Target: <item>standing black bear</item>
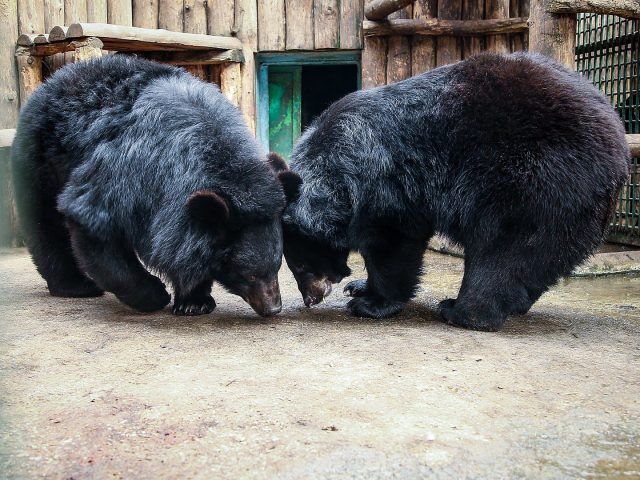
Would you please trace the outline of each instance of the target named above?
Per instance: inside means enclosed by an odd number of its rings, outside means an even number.
[[[133,58],[115,55],[99,60],[76,64],[60,70],[33,94],[22,111],[12,151],[17,205],[26,241],[36,267],[47,282],[51,295],[69,297],[99,296],[106,290],[114,293],[122,302],[142,312],[161,309],[171,300],[161,280],[147,271],[139,261],[172,283],[175,293],[173,312],[182,316],[209,313],[216,307],[210,291],[214,280],[245,299],[261,316],[279,313],[281,306],[277,277],[282,255],[281,212],[286,203],[282,186],[237,110],[214,85],[201,82],[183,70]]]
[[[481,330],[498,330],[508,315],[525,313],[552,284],[587,258],[602,241],[617,194],[628,174],[629,153],[621,121],[604,96],[587,81],[544,57],[526,54],[502,55],[485,54],[387,86],[350,94],[329,107],[304,134],[292,154],[291,167],[303,180],[299,198],[287,207],[284,214],[285,256],[308,306],[320,302],[334,284],[350,273],[345,262],[350,249],[363,253],[369,279],[350,282],[344,292],[354,297],[347,306],[354,315],[380,318],[399,313],[414,294],[427,241],[437,231],[465,247],[465,272],[458,298],[441,301],[441,315],[450,324]]]

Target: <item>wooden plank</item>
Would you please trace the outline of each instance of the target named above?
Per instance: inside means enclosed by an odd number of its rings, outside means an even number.
[[[277,51],[285,49],[285,38],[286,34],[285,15],[285,0],[263,0],[258,2],[258,47],[260,51]]]
[[[387,38],[379,37],[365,37],[361,63],[362,73],[362,89],[371,88],[386,84],[387,44],[388,46]]]
[[[529,29],[529,50],[551,57],[573,70],[575,66],[575,44],[576,22],[575,14],[556,14],[548,13],[545,8],[547,0],[530,0]]]
[[[207,5],[206,7],[207,0],[184,0],[184,32],[198,34],[207,34]],[[203,75],[203,73],[198,69],[198,75]]]
[[[509,0],[485,0],[485,19],[491,19],[500,20],[509,18]],[[509,37],[504,34],[500,35],[492,35],[486,38],[486,48],[487,50],[499,53],[510,53],[510,46]]]
[[[132,25],[136,27],[152,29],[158,29],[158,11],[159,9],[158,0],[132,0]]]
[[[411,74],[411,48],[410,37],[394,35],[388,38],[387,57],[387,65],[386,80],[387,84],[394,83],[408,78]],[[412,16],[412,12],[411,7],[407,7],[389,15],[389,20],[398,19],[405,19]]]
[[[442,36],[436,39],[437,51],[437,66],[449,64],[461,60],[462,56],[461,39],[451,36]],[[438,5],[438,14],[437,16],[439,20],[461,20],[462,0],[439,0]]]
[[[372,0],[366,3],[364,11],[365,17],[369,20],[382,20],[393,13],[398,11],[408,6],[414,2],[414,0]]]
[[[463,0],[463,11],[462,20],[479,20],[483,19],[485,0]],[[465,37],[462,41],[463,54],[462,57],[466,59],[478,53],[483,50],[485,42],[481,36],[473,36],[469,37]]]
[[[524,40],[522,34],[513,34],[509,36],[510,40],[510,48],[512,52],[520,51],[524,49]],[[509,9],[509,16],[512,18],[521,16],[521,0],[510,0]]]
[[[76,62],[85,61],[102,57],[103,42],[96,38],[91,37],[89,38],[72,42],[72,45],[74,49],[74,61]]]
[[[18,10],[19,14],[18,21],[18,29],[20,34],[37,34],[44,33],[44,9],[43,0],[18,0]]]
[[[362,47],[362,30],[363,8],[363,2],[360,0],[341,0],[340,7],[340,49],[358,49]]]
[[[65,23],[64,8],[64,0],[44,0],[44,30],[42,33],[50,32],[48,31],[56,25],[62,25]]]
[[[158,24],[160,29],[164,29],[175,32],[182,32],[184,27],[183,0],[159,0]]]
[[[451,20],[429,19],[400,19],[381,22],[374,22],[366,20],[363,23],[363,31],[365,36],[405,35],[448,36],[461,36],[490,35],[500,33],[515,33],[527,31],[527,18],[513,18],[498,20]]]
[[[16,50],[16,57],[18,66],[19,78],[20,101],[22,106],[26,102],[28,98],[42,83],[42,58],[31,55],[31,49],[19,46]]]
[[[0,246],[7,247],[14,247],[21,245],[13,191],[13,186],[11,180],[10,148],[0,148]],[[17,27],[17,17],[16,19],[16,29]]]
[[[237,50],[217,51],[197,51],[193,52],[189,51],[181,52],[136,52],[142,57],[163,63],[168,63],[174,65],[215,65],[229,63],[243,63],[243,57],[242,50],[236,49]]]
[[[107,23],[108,19],[108,9],[107,0],[86,0],[87,4],[87,21],[93,23]],[[130,3],[130,1],[126,2]]]
[[[548,0],[546,8],[547,12],[560,14],[571,13],[593,13],[615,15],[631,19],[640,19],[640,1],[636,0]]]
[[[339,48],[339,20],[338,16],[339,10],[339,4],[338,0],[314,0],[314,43],[315,49],[326,49]]]
[[[87,0],[64,0],[64,25],[70,25],[76,23],[87,22],[88,15]]]
[[[245,61],[242,65],[241,69],[242,81],[242,88],[240,106],[250,129],[255,132],[256,97],[255,78],[255,72],[256,68],[255,63],[254,54],[257,50],[257,6],[255,0],[236,0],[235,7],[235,19],[238,37],[242,42]]]
[[[0,148],[5,147],[10,147],[12,144],[16,131],[15,129],[0,129]]]
[[[15,42],[18,36],[18,15],[17,0],[4,0],[0,2],[0,128],[11,128],[16,127],[19,109],[18,78],[15,59],[14,55],[15,51]]]
[[[314,4],[314,0],[286,0],[286,50],[310,50],[314,48],[314,18],[313,14]]]
[[[235,4],[234,0],[207,0],[208,33],[212,35],[230,36],[234,31]]]
[[[71,39],[75,38],[90,37],[100,38],[105,44],[119,41],[128,43],[135,48],[135,43],[156,45],[156,50],[161,50],[163,46],[187,49],[198,49],[205,50],[214,49],[225,50],[242,48],[242,44],[238,38],[185,33],[162,30],[144,29],[140,28],[106,24],[96,24],[85,23],[70,25],[67,30],[66,37]],[[50,41],[54,41],[55,33],[62,29],[56,29],[50,32]]]
[[[235,106],[240,106],[242,91],[242,73],[240,64],[236,63],[230,63],[222,66],[221,65],[219,82],[221,91]]]
[[[631,157],[640,157],[640,134],[627,134],[626,137],[631,153]]]
[[[435,68],[436,64],[436,41],[434,37],[420,36],[411,36],[411,53],[412,57],[411,62],[412,76]],[[417,0],[413,6],[413,19],[425,19],[434,18],[437,13],[437,0]]]

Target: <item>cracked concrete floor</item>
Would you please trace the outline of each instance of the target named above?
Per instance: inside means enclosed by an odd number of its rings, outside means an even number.
[[[259,319],[241,300],[214,288],[218,307],[212,316],[179,319],[166,311],[152,315],[135,314],[108,295],[100,299],[75,300],[50,297],[23,249],[0,255],[0,344],[2,401],[0,405],[0,475],[7,478],[217,478],[596,478],[640,478],[640,276],[625,276],[567,280],[546,295],[527,316],[511,319],[499,334],[463,331],[441,324],[434,312],[437,301],[456,293],[462,274],[461,259],[428,252],[425,275],[418,298],[402,316],[385,322],[349,318],[342,308],[346,302],[338,287],[325,304],[305,310],[288,269],[281,272],[284,313],[271,320]],[[361,259],[352,257],[355,276],[362,273]]]

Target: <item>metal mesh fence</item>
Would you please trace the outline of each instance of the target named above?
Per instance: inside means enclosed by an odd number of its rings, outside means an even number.
[[[613,15],[579,14],[577,28],[576,61],[578,71],[587,77],[607,95],[623,120],[627,133],[640,133],[640,20],[627,20]],[[632,174],[630,180],[621,191],[610,233],[610,240],[622,243],[640,245],[640,158],[633,158],[632,163]]]

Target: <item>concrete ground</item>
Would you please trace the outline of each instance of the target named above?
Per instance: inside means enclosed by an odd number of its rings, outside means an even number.
[[[434,310],[438,300],[455,294],[462,275],[462,260],[431,252],[426,255],[426,273],[418,298],[402,316],[382,322],[347,317],[340,287],[320,307],[305,309],[287,268],[281,272],[284,313],[271,320],[260,319],[240,299],[214,289],[218,308],[212,315],[194,318],[173,317],[168,310],[154,315],[135,314],[111,297],[81,300],[51,298],[23,250],[0,255],[0,338],[1,378],[0,475],[9,478],[203,478],[319,478],[640,478],[640,275],[569,279],[543,297],[528,316],[511,319],[500,333],[480,333],[456,329],[440,323]],[[361,259],[353,257],[354,276],[363,276]]]

